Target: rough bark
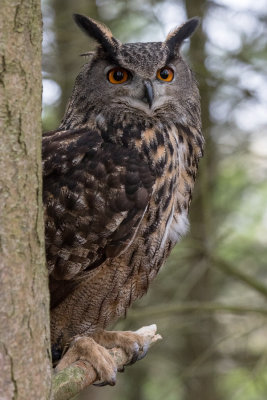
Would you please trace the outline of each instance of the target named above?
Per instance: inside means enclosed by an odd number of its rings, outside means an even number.
[[[0,400],[45,399],[50,398],[49,325],[49,303],[46,271],[44,257],[41,188],[41,57],[41,13],[39,0],[5,0],[1,2],[0,25],[1,36],[0,41],[0,168],[0,218],[0,389]]]

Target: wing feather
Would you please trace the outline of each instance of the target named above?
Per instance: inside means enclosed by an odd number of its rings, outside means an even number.
[[[43,168],[44,184],[43,197],[44,201],[46,250],[48,269],[53,280],[76,280],[83,276],[85,272],[97,267],[103,263],[107,258],[112,258],[117,256],[127,249],[134,237],[150,198],[154,182],[154,178],[148,166],[137,151],[104,141],[99,132],[84,129],[72,131],[57,131],[45,134],[43,138]]]

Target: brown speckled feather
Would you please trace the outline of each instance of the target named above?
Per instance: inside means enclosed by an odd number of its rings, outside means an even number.
[[[134,300],[142,296],[175,245],[188,229],[188,212],[200,157],[203,152],[203,139],[201,128],[199,95],[195,77],[179,53],[181,42],[193,32],[198,22],[193,19],[174,31],[163,43],[145,43],[123,44],[113,38],[111,33],[95,22],[81,16],[76,17],[79,25],[99,42],[100,46],[89,63],[84,65],[78,77],[63,120],[58,130],[45,134],[43,138],[43,150],[45,229],[47,264],[50,276],[51,310],[51,338],[54,357],[59,358],[63,349],[77,335],[88,335],[105,328],[125,312]],[[126,73],[126,81],[120,84],[113,84],[109,79],[109,72],[118,67]],[[173,79],[166,82],[159,78],[159,72],[166,69],[173,72]]]
[[[105,143],[97,131],[90,131],[83,129],[79,131],[61,131],[45,135],[43,141],[44,189],[47,264],[52,278],[56,280],[76,280],[82,277],[84,272],[95,268],[109,258],[114,258],[127,249],[133,238],[147,206],[152,190],[154,179],[147,165],[140,157],[137,151],[130,151],[117,146],[111,143]]]

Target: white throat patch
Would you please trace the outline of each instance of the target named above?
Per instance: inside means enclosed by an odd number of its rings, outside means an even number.
[[[187,214],[188,213],[184,210],[179,214],[174,215],[174,211],[172,208],[172,212],[167,223],[165,232],[161,242],[161,246],[159,247],[163,248],[165,245],[167,238],[174,244],[176,244],[181,238],[183,236],[188,232],[189,228],[189,222]]]

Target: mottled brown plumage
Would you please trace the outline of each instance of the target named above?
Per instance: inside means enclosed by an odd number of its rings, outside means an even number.
[[[54,357],[58,358],[75,336],[90,336],[88,343],[91,355],[93,342],[108,347],[108,336],[112,345],[122,343],[121,334],[116,338],[115,333],[100,332],[123,314],[134,300],[142,296],[175,244],[186,231],[188,226],[187,217],[199,159],[202,155],[203,139],[201,131],[199,95],[194,76],[180,54],[180,47],[184,39],[190,36],[197,26],[197,20],[193,19],[171,33],[163,43],[145,43],[121,44],[108,29],[88,18],[76,14],[75,20],[85,32],[98,41],[99,46],[89,63],[84,66],[78,77],[64,118],[58,130],[44,134],[43,143],[44,195],[47,263],[50,276],[51,308],[51,334]],[[127,77],[126,82],[113,84],[109,80],[109,74],[113,67],[123,68]],[[164,82],[158,75],[158,70],[167,75],[166,66],[173,71],[173,80]],[[96,367],[102,379],[113,382],[111,371],[102,371],[100,367]],[[71,354],[70,360],[76,358],[79,347],[75,343],[66,355]],[[129,349],[135,343],[135,337],[128,334],[124,347]]]

